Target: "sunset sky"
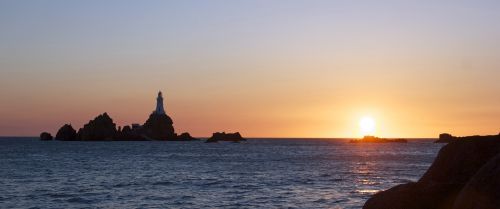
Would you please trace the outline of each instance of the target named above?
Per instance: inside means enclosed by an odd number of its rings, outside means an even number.
[[[500,1],[422,1],[351,1],[292,0],[160,1],[68,1],[64,0],[40,1],[0,0],[0,136],[34,136],[45,130],[54,134],[61,125],[71,122],[77,129],[100,113],[108,112],[119,126],[135,123],[143,123],[154,109],[158,90],[164,92],[166,112],[172,117],[177,133],[188,131],[195,136],[207,136],[216,131],[239,131],[247,137],[360,137],[359,120],[364,117],[372,117],[376,124],[375,134],[384,137],[435,137],[445,131],[455,135],[498,134],[500,129]]]

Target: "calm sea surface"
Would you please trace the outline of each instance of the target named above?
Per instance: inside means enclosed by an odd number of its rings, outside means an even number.
[[[405,182],[417,180],[431,164],[442,145],[423,140],[411,141],[406,144],[349,144],[345,140],[309,139],[255,139],[242,143],[164,142],[71,142],[52,141],[44,142],[33,139],[0,138],[0,208],[360,208],[373,193]]]

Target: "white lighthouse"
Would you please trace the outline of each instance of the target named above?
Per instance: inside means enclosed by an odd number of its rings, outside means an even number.
[[[166,114],[164,110],[163,101],[162,93],[163,92],[159,91],[157,99],[156,109],[154,113],[158,115],[161,115]]]

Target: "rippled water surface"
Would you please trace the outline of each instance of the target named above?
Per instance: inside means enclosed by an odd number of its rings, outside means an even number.
[[[406,144],[350,144],[343,140],[309,139],[252,139],[245,143],[166,142],[71,142],[52,141],[44,142],[33,139],[0,138],[0,208],[7,208],[360,208],[373,193],[401,183],[417,180],[431,164],[441,146],[430,141],[412,141]]]

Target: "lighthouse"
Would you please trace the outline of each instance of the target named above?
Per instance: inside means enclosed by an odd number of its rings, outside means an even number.
[[[176,136],[172,120],[165,112],[163,104],[163,96],[160,90],[157,97],[156,109],[151,113],[149,117],[144,124],[140,129],[141,133],[149,140],[172,140],[176,139]]]
[[[164,110],[163,101],[162,93],[160,90],[158,93],[157,100],[156,109],[154,113],[158,115],[162,115],[166,114]]]

